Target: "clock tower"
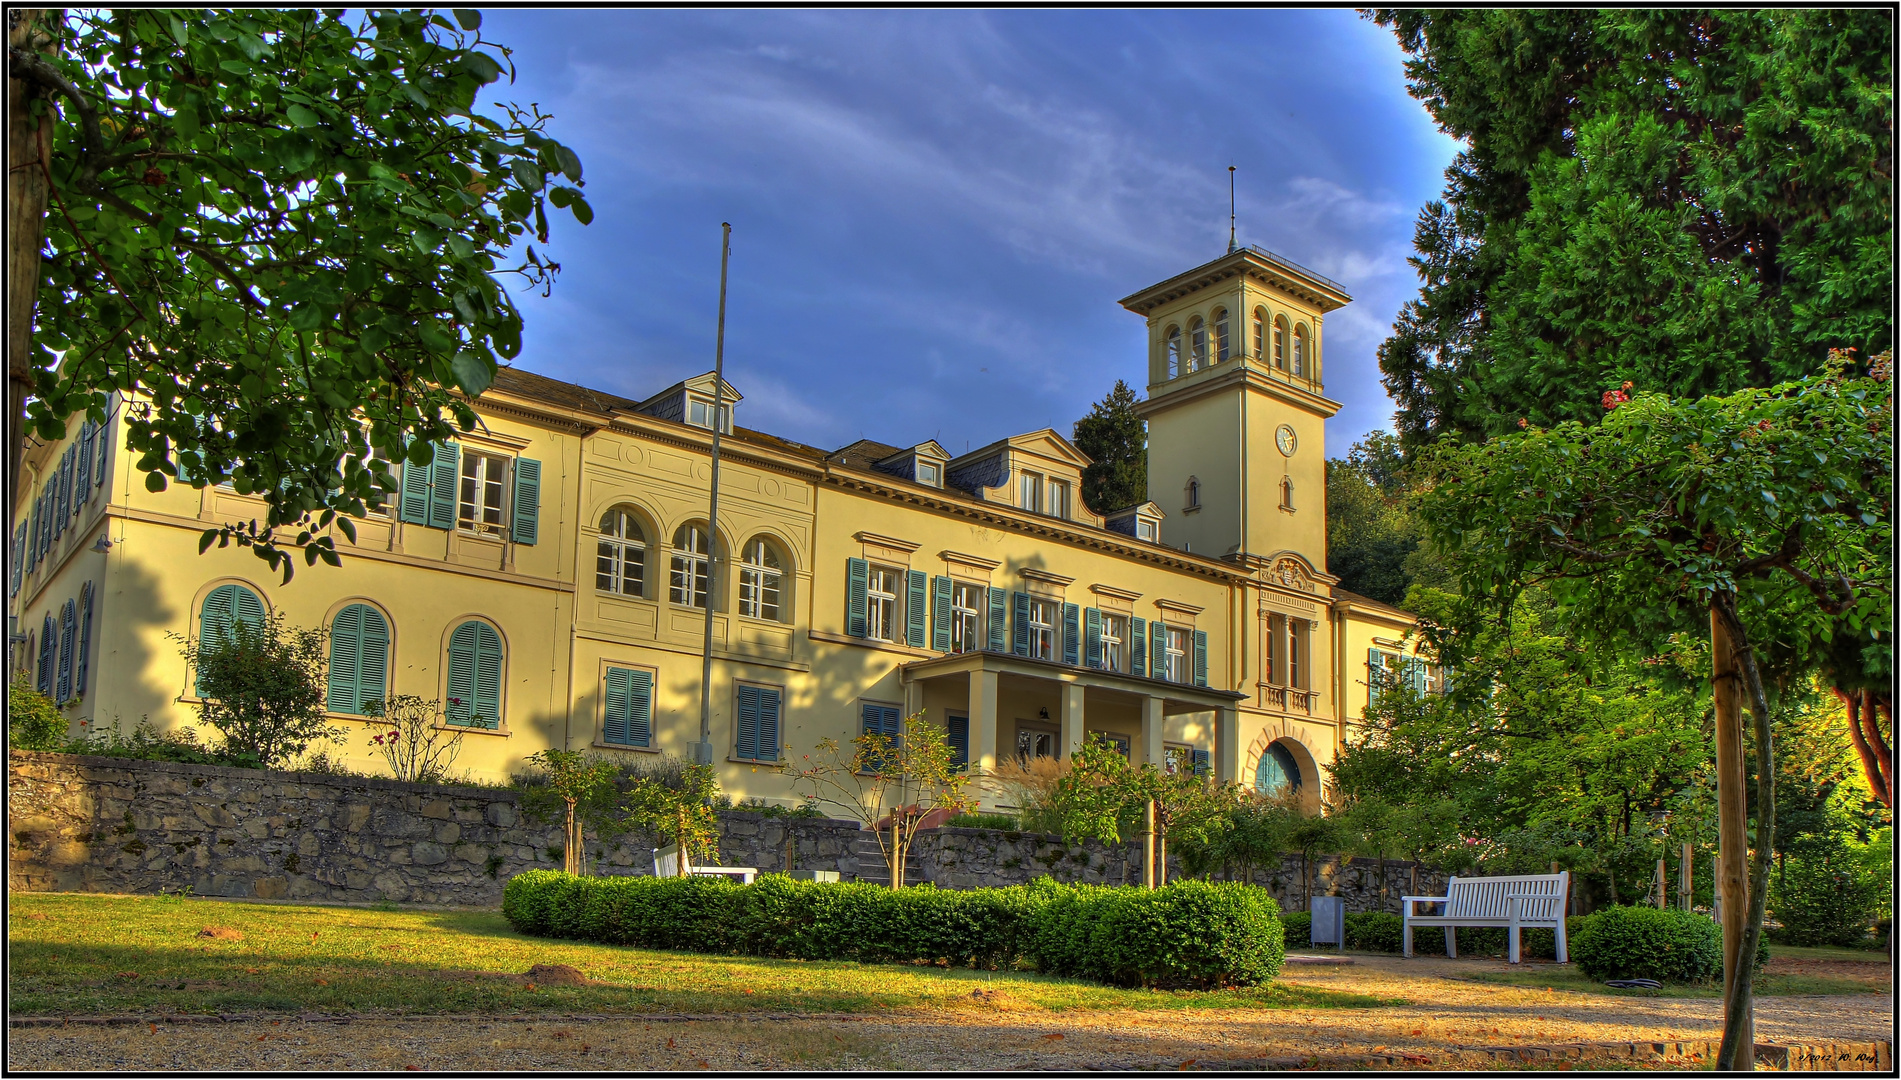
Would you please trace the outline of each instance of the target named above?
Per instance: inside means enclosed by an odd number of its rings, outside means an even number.
[[[1149,334],[1148,398],[1139,408],[1149,425],[1148,496],[1167,513],[1160,541],[1170,546],[1264,570],[1297,556],[1311,574],[1326,575],[1325,423],[1341,406],[1323,395],[1323,317],[1351,301],[1341,285],[1263,249],[1248,246],[1122,299],[1122,306],[1147,318]]]

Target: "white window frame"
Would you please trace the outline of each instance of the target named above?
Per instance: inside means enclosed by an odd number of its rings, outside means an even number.
[[[1188,659],[1192,646],[1192,630],[1165,624],[1164,649],[1164,677],[1167,682],[1189,683]]]
[[[1291,374],[1297,377],[1305,377],[1306,344],[1307,342],[1304,328],[1296,327],[1293,333],[1293,344],[1291,368]]]
[[[1310,661],[1307,620],[1289,617],[1283,621],[1287,627],[1286,646],[1286,685],[1291,689],[1307,690]]]
[[[1226,308],[1216,310],[1212,321],[1213,331],[1212,353],[1215,364],[1227,361],[1232,356],[1232,344],[1231,339],[1232,317]]]
[[[713,405],[711,401],[689,396],[687,403],[687,422],[691,425],[711,430],[710,418],[712,414]],[[721,431],[724,435],[732,432],[732,407],[730,403],[721,403],[720,407]]]
[[[778,553],[762,538],[756,538],[747,544],[742,554],[739,603],[741,616],[774,621],[781,621],[783,585],[783,566],[775,567],[766,562],[767,558],[778,559]]]
[[[1174,378],[1186,373],[1183,364],[1182,335],[1181,328],[1170,326],[1165,338],[1165,353],[1166,373],[1168,378]]]
[[[893,642],[902,638],[904,569],[872,564],[867,571],[866,631],[868,639]],[[887,588],[880,589],[881,582]]]
[[[1048,515],[1066,520],[1069,516],[1069,500],[1070,486],[1067,481],[1051,478],[1047,482],[1047,499],[1045,511]]]
[[[1207,366],[1209,353],[1208,344],[1209,330],[1207,325],[1199,316],[1191,322],[1189,329],[1189,352],[1188,371],[1197,371]]]
[[[953,654],[983,651],[986,643],[983,634],[983,620],[987,603],[988,586],[953,580],[952,589],[951,635]]]
[[[916,478],[919,483],[934,487],[941,487],[941,479],[939,466],[933,462],[918,461],[916,465]]]
[[[1038,473],[1025,471],[1020,474],[1019,493],[1021,509],[1029,513],[1040,513],[1044,477]]]
[[[596,590],[620,595],[639,597],[644,596],[647,543],[644,529],[638,517],[618,505],[603,514],[604,519],[611,514],[626,519],[624,523],[640,535],[637,539],[628,538],[624,531],[618,534],[602,529],[597,536],[596,577]],[[637,578],[629,589],[627,570],[630,554],[638,564]],[[610,568],[604,576],[602,571],[602,558],[608,559]],[[606,584],[602,583],[603,576],[608,579]]]
[[[676,531],[676,544],[671,552],[669,582],[669,601],[677,606],[706,609],[709,603],[711,553],[679,546],[680,533]],[[692,525],[681,527],[689,538],[701,538],[710,549],[711,539],[708,531]]]
[[[1137,524],[1137,536],[1138,540],[1153,542],[1156,538],[1155,522],[1138,519]]]
[[[1056,660],[1058,605],[1055,601],[1032,597],[1029,602],[1029,642],[1030,656],[1037,659]]]
[[[462,532],[478,535],[506,537],[508,522],[508,468],[511,459],[502,455],[464,449],[459,469],[457,527]]]
[[[1105,670],[1125,674],[1129,669],[1126,649],[1128,641],[1128,617],[1103,611],[1100,618],[1101,659]]]

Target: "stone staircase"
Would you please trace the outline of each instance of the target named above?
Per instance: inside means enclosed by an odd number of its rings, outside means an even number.
[[[882,885],[889,883],[889,870],[877,839],[868,832],[851,837],[848,855],[853,865],[848,869],[841,858],[841,880],[867,881]],[[923,883],[926,879],[914,848],[907,852],[905,860],[905,884],[912,885]]]

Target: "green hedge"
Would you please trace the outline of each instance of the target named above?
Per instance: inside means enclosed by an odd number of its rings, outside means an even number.
[[[1622,906],[1596,911],[1570,941],[1571,955],[1584,973],[1594,978],[1646,978],[1674,982],[1707,982],[1720,978],[1722,971],[1722,928],[1706,915],[1674,909]],[[1769,957],[1765,943],[1758,950],[1754,966],[1759,973]]]
[[[1278,906],[1263,890],[1235,883],[1180,882],[1155,891],[1133,887],[1065,886],[1043,878],[1028,886],[958,891],[922,886],[897,891],[869,883],[816,883],[767,874],[748,886],[720,878],[576,877],[555,871],[529,871],[508,881],[502,913],[522,933],[662,949],[803,959],[1004,968],[1023,961],[1041,971],[1127,986],[1202,988],[1259,984],[1278,974],[1284,955]]]

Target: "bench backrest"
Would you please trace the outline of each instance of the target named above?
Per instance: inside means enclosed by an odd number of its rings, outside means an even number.
[[[678,845],[671,845],[667,847],[654,849],[654,871],[656,877],[671,877],[678,876],[680,872],[679,860],[680,852]],[[687,870],[691,871],[691,864],[689,859]]]
[[[1520,917],[1553,918],[1563,914],[1568,891],[1568,871],[1553,875],[1532,875],[1477,878],[1451,878],[1447,885],[1446,917],[1506,918],[1509,913],[1506,896],[1532,894],[1555,902],[1519,902]]]

